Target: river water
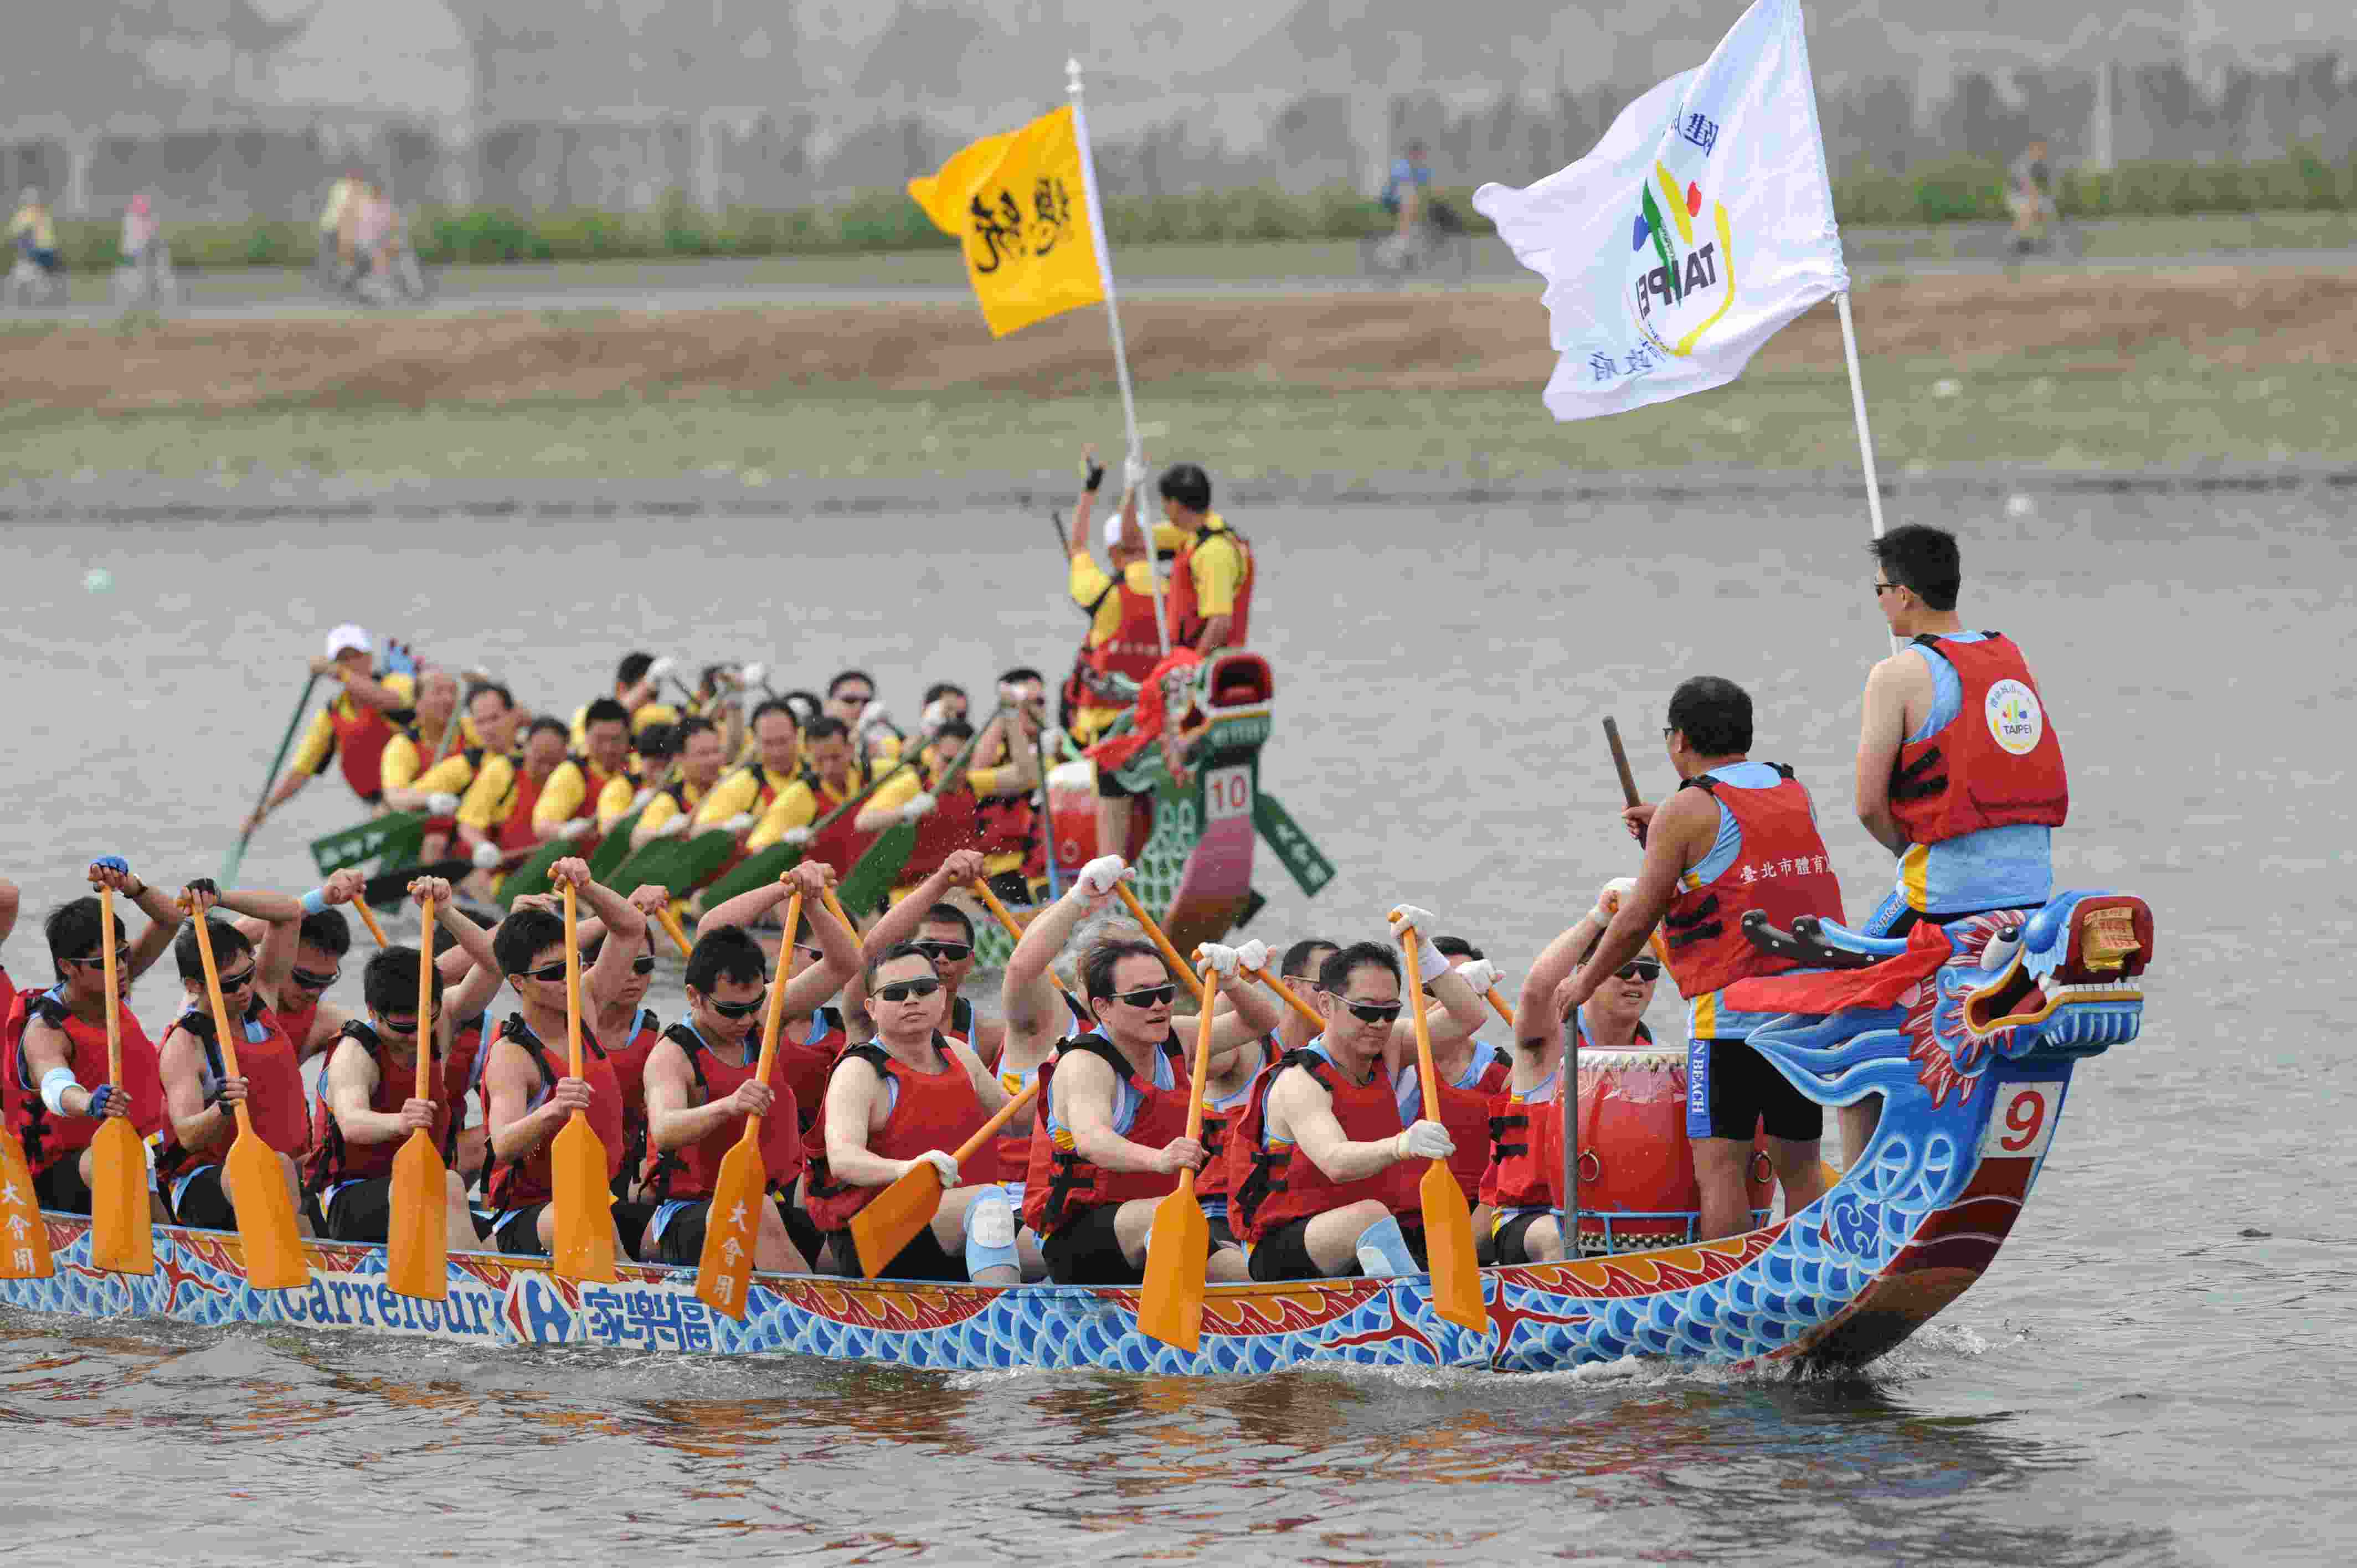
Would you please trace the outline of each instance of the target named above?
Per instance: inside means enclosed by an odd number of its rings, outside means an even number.
[[[1823,1381],[1624,1366],[1552,1377],[1301,1375],[1220,1383],[1050,1373],[941,1377],[822,1364],[460,1350],[414,1341],[0,1317],[0,1497],[16,1558],[119,1562],[756,1555],[809,1560],[1493,1562],[1540,1559],[2082,1564],[2344,1561],[2357,1519],[2346,1463],[2357,1401],[2357,1237],[2339,1163],[2349,1102],[2331,1089],[2356,989],[2345,953],[2350,586],[2345,495],[2003,496],[1956,489],[1907,499],[1898,515],[1957,526],[1967,539],[1967,621],[2013,634],[2034,658],[2073,774],[2060,880],[2142,892],[2161,930],[2145,1036],[2084,1067],[2036,1196],[1990,1274],[1923,1334],[1859,1378]],[[27,912],[5,955],[21,983],[47,972],[37,921],[101,852],[167,883],[216,869],[326,626],[350,618],[507,675],[524,702],[569,713],[630,647],[766,660],[803,685],[864,664],[905,721],[936,676],[984,692],[1004,664],[1059,665],[1078,628],[1036,519],[940,512],[833,517],[42,523],[13,526],[0,590],[0,697],[18,805],[0,829],[0,872],[24,885]],[[1650,794],[1669,778],[1654,740],[1669,688],[1694,671],[1739,679],[1759,703],[1759,755],[1792,763],[1816,791],[1853,913],[1869,907],[1889,870],[1846,810],[1857,685],[1883,644],[1857,507],[1846,497],[1725,494],[1641,503],[1276,510],[1239,518],[1263,547],[1254,636],[1277,668],[1279,725],[1262,777],[1342,870],[1313,905],[1264,856],[1262,937],[1380,934],[1382,910],[1409,897],[1516,968],[1632,861],[1597,721],[1617,714]],[[244,879],[307,887],[304,841],[351,816],[330,779],[264,830]],[[135,998],[151,1022],[172,1004],[168,961]]]

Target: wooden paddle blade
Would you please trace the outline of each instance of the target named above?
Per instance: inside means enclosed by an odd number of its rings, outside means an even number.
[[[551,1163],[554,1228],[553,1260],[555,1272],[564,1278],[611,1283],[617,1278],[607,1150],[581,1111],[576,1111],[551,1143]]]
[[[1209,1226],[1195,1195],[1192,1171],[1183,1173],[1178,1188],[1156,1205],[1138,1317],[1139,1329],[1145,1336],[1192,1355],[1198,1350],[1210,1244]]]
[[[0,1280],[49,1278],[53,1273],[46,1224],[41,1219],[29,1169],[16,1135],[0,1127]]]
[[[937,1170],[928,1162],[920,1162],[917,1167],[889,1185],[855,1216],[850,1225],[863,1276],[874,1280],[917,1236],[935,1216],[944,1191]]]
[[[713,1310],[740,1320],[744,1317],[761,1203],[766,1202],[766,1168],[758,1142],[740,1139],[726,1153],[716,1174],[698,1268],[695,1294]]]
[[[1463,1189],[1445,1161],[1434,1160],[1419,1183],[1435,1313],[1475,1333],[1487,1330],[1491,1325],[1483,1296],[1469,1206]]]
[[[125,1274],[146,1275],[154,1273],[153,1228],[144,1145],[126,1118],[105,1117],[92,1142],[91,1262],[98,1269]]]
[[[386,1283],[392,1291],[414,1299],[442,1301],[447,1297],[448,1219],[446,1165],[428,1131],[414,1130],[396,1155],[393,1172],[390,1204]]]
[[[223,1165],[231,1191],[247,1283],[257,1290],[286,1290],[307,1285],[310,1276],[308,1262],[298,1232],[293,1200],[276,1155],[259,1136],[242,1130],[231,1145]]]

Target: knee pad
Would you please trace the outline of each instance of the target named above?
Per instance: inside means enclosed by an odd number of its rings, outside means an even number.
[[[1415,1275],[1422,1272],[1417,1268],[1395,1217],[1389,1216],[1362,1231],[1355,1244],[1355,1252],[1361,1273],[1368,1277]]]
[[[1018,1268],[1014,1210],[1002,1191],[982,1196],[968,1207],[964,1218],[964,1260],[970,1279],[985,1270],[996,1267]]]

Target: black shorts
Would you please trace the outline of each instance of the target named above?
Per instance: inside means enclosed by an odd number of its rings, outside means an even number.
[[[1757,1127],[1763,1127],[1769,1137],[1793,1142],[1814,1142],[1823,1134],[1823,1108],[1802,1094],[1762,1055],[1740,1039],[1690,1040],[1689,1045],[1686,1131],[1690,1138],[1727,1138],[1749,1143]]]
[[[1150,789],[1133,791],[1123,789],[1115,774],[1120,770],[1100,767],[1096,773],[1096,793],[1101,800],[1125,800],[1150,793]]]
[[[349,1182],[335,1189],[326,1205],[324,1232],[328,1239],[340,1241],[381,1244],[388,1241],[392,1177],[388,1176]],[[460,1244],[464,1238],[453,1238],[452,1244]]]
[[[498,1253],[515,1256],[541,1257],[549,1255],[539,1240],[537,1224],[540,1213],[550,1206],[546,1202],[531,1204],[507,1216],[498,1223],[490,1237]]]
[[[168,1197],[167,1208],[176,1223],[185,1227],[223,1230],[235,1229],[234,1209],[221,1182],[221,1167],[212,1164],[189,1172],[177,1173],[161,1183]]]
[[[1050,1280],[1057,1284],[1124,1286],[1142,1284],[1144,1268],[1129,1264],[1118,1242],[1114,1225],[1120,1205],[1101,1204],[1088,1208],[1040,1242]]]
[[[653,1254],[644,1261],[677,1266],[694,1266],[699,1264],[707,1230],[709,1199],[691,1201],[674,1213],[652,1244]]]
[[[790,1194],[780,1193],[772,1197],[790,1238],[799,1254],[813,1268],[817,1267],[824,1241],[823,1235],[803,1209],[794,1204]]]
[[[1534,1262],[1527,1249],[1526,1239],[1528,1230],[1538,1220],[1555,1219],[1555,1211],[1544,1208],[1534,1208],[1501,1218],[1493,1231],[1495,1261],[1501,1264],[1523,1264]]]
[[[1221,1248],[1240,1249],[1243,1244],[1233,1232],[1228,1214],[1223,1212],[1206,1216],[1212,1248],[1216,1250]]]
[[[878,1273],[881,1279],[943,1283],[966,1283],[969,1277],[962,1255],[953,1258],[942,1248],[928,1225]],[[827,1233],[826,1241],[832,1272],[856,1279],[865,1273],[858,1264],[856,1247],[848,1230]]]
[[[1250,1247],[1248,1264],[1250,1279],[1263,1283],[1356,1276],[1360,1272],[1354,1259],[1339,1276],[1330,1276],[1318,1267],[1306,1249],[1306,1230],[1315,1215],[1286,1223],[1272,1230]]]
[[[91,1212],[92,1196],[80,1171],[80,1150],[62,1156],[33,1177],[33,1188],[38,1207],[46,1210],[87,1215]],[[12,1135],[0,1130],[0,1136]]]

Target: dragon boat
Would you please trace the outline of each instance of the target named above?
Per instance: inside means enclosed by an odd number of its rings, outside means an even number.
[[[1801,920],[1790,933],[1747,921],[1754,942],[1802,958],[1810,970],[1742,983],[1746,1011],[1785,1010],[1750,1040],[1803,1093],[1830,1107],[1881,1097],[1877,1131],[1831,1189],[1796,1214],[1727,1240],[1556,1263],[1483,1269],[1488,1328],[1471,1331],[1439,1317],[1425,1277],[1209,1287],[1199,1349],[1186,1353],[1140,1334],[1136,1289],[959,1286],[757,1274],[742,1320],[713,1314],[693,1293],[693,1272],[622,1264],[612,1284],[561,1279],[538,1260],[454,1254],[440,1302],[397,1295],[386,1286],[382,1249],[317,1242],[307,1286],[266,1293],[245,1283],[235,1234],[159,1228],[154,1273],[132,1278],[92,1267],[86,1219],[41,1214],[53,1257],[48,1277],[0,1280],[0,1302],[32,1311],[84,1317],[151,1316],[198,1325],[257,1324],[426,1336],[489,1347],[554,1343],[723,1355],[798,1354],[901,1367],[963,1369],[1083,1368],[1170,1374],[1242,1374],[1341,1364],[1555,1370],[1634,1356],[1727,1365],[1859,1366],[1898,1345],[1982,1276],[2010,1231],[2047,1157],[2078,1062],[2136,1037],[2155,933],[2149,907],[2131,895],[2070,891],[2040,908],[1982,915],[1884,941]],[[27,1261],[20,1197],[15,1239],[0,1261]]]

